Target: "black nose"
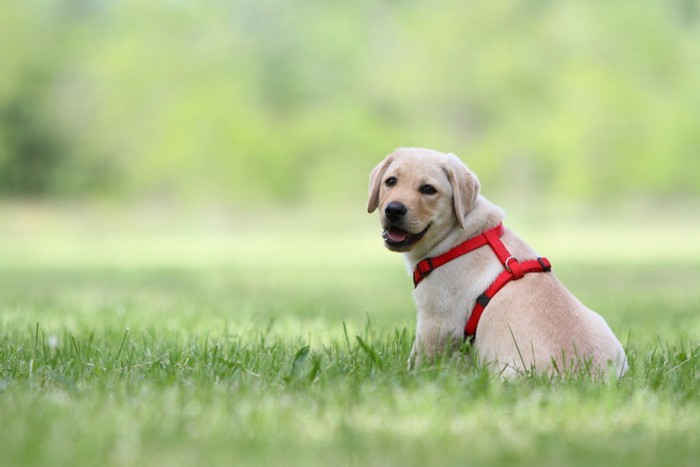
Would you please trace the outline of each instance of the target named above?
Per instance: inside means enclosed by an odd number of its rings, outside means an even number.
[[[395,221],[403,217],[407,213],[407,209],[405,205],[399,202],[391,202],[386,205],[385,209],[385,213],[388,219]]]

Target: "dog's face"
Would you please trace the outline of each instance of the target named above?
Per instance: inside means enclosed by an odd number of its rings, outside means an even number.
[[[412,148],[401,148],[388,156],[371,172],[368,212],[379,209],[385,244],[391,251],[408,252],[420,243],[431,245],[444,238],[453,228],[464,228],[464,218],[471,209],[477,198],[479,189],[478,179],[456,156],[426,149]]]

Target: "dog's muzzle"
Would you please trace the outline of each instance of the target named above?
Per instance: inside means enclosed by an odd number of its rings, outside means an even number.
[[[428,231],[431,225],[428,225],[425,229],[418,233],[412,234],[396,227],[392,226],[384,230],[382,236],[387,247],[392,250],[400,251],[404,251],[411,247],[414,244],[421,240]]]

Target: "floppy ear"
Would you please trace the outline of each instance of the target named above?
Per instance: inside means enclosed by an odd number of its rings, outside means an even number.
[[[389,155],[373,169],[370,175],[369,194],[368,207],[367,209],[368,213],[372,213],[377,209],[379,200],[379,194],[381,181],[389,165],[393,160],[393,155]]]
[[[453,203],[455,215],[461,228],[465,229],[465,217],[473,208],[479,195],[480,183],[476,175],[472,172],[455,156],[450,154],[450,163],[446,169],[447,175],[453,191]]]

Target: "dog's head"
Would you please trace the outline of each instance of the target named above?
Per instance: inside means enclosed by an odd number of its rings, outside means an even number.
[[[480,186],[477,178],[454,154],[445,154],[432,150],[416,148],[401,148],[389,155],[371,172],[370,179],[368,213],[379,209],[385,244],[392,251],[407,252],[420,242],[433,244],[443,238],[456,227],[464,229],[465,217],[476,203]]]

